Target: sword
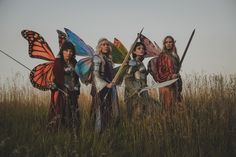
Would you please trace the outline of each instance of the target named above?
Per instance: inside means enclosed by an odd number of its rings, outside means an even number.
[[[187,45],[184,52],[180,61],[180,65],[179,68],[180,66],[179,71],[180,71],[182,64],[188,49],[194,35],[195,31],[195,29],[194,29],[191,35]]]
[[[139,95],[143,92],[150,89],[155,88],[159,88],[164,87],[170,85],[178,80],[178,78],[170,80],[160,83],[158,83],[158,82],[151,86],[146,87],[142,89],[138,92]]]
[[[136,94],[138,94],[139,97],[141,93],[147,90],[154,88],[159,88],[164,87],[170,85],[178,80],[178,78],[175,79],[170,80],[160,83],[155,83],[154,85],[142,88],[141,90],[137,90],[134,92],[127,98],[125,99],[128,99],[132,97]]]

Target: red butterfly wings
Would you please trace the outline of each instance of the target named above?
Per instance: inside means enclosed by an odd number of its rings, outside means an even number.
[[[140,34],[140,41],[145,45],[146,49],[146,57],[159,56],[161,52],[161,50],[158,45],[155,46],[147,37],[142,34]]]
[[[53,79],[53,74],[52,70],[54,65],[55,57],[49,46],[42,36],[36,32],[28,30],[23,30],[21,33],[24,38],[28,41],[29,45],[29,56],[33,58],[37,58],[49,61],[52,61],[46,63],[37,65],[31,72],[30,75],[30,79],[33,86],[41,90],[46,90],[50,89],[49,86],[52,83]]]

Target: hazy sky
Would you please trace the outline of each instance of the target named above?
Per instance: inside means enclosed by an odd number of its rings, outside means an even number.
[[[162,40],[167,35],[172,35],[175,39],[179,55],[181,56],[185,48],[191,33],[195,27],[196,32],[184,61],[181,73],[191,73],[195,72],[231,74],[236,72],[236,51],[234,46],[236,46],[236,0],[144,0],[92,0],[71,0],[0,0],[0,49],[23,63],[31,69],[39,63],[43,63],[43,60],[30,58],[28,54],[28,43],[21,35],[22,29],[30,29],[40,33],[49,44],[55,55],[58,53],[58,42],[56,29],[62,30],[65,26],[77,34],[88,44],[95,48],[98,38],[105,37],[112,41],[114,37],[119,38],[128,49],[136,38],[136,34],[144,27],[143,34],[153,41],[156,41],[162,48]],[[28,71],[7,57],[0,53],[0,70],[2,78],[11,76],[18,71],[24,75],[28,75]]]

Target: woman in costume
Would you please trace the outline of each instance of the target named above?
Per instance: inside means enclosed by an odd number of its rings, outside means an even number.
[[[157,59],[156,62],[156,70],[154,79],[159,82],[162,82],[173,79],[178,78],[178,81],[168,86],[160,88],[159,91],[160,101],[164,108],[168,110],[169,109],[175,105],[180,103],[182,99],[181,93],[182,89],[182,82],[181,77],[179,73],[180,65],[180,61],[175,44],[175,39],[171,36],[166,36],[163,41],[163,47],[162,51],[160,55]]]
[[[51,99],[48,117],[49,122],[48,124],[48,128],[51,132],[51,130],[56,130],[62,127],[62,126],[68,128],[77,128],[79,124],[79,119],[78,104],[77,100],[79,96],[80,92],[80,84],[79,79],[77,75],[74,70],[75,65],[77,62],[75,58],[75,49],[74,45],[70,42],[69,41],[65,41],[61,47],[60,52],[59,50],[58,58],[55,59],[55,62],[53,68],[53,73],[54,77],[53,82],[51,86]]]
[[[134,47],[132,54],[132,59],[129,61],[128,66],[125,77],[125,102],[127,106],[128,117],[132,119],[133,118],[137,118],[146,114],[146,115],[150,115],[155,103],[153,99],[149,96],[147,91],[143,91],[140,95],[139,92],[142,88],[147,87],[147,77],[148,73],[145,66],[144,66],[143,62],[142,62],[146,53],[144,44],[140,42],[137,42]]]
[[[95,131],[100,132],[104,130],[111,121],[111,119],[117,120],[119,113],[118,99],[117,92],[115,85],[112,84],[112,80],[114,76],[113,69],[112,54],[112,50],[110,42],[105,38],[101,38],[98,42],[96,50],[97,54],[93,57],[93,70],[91,94],[92,96],[92,108],[91,113],[95,127]]]

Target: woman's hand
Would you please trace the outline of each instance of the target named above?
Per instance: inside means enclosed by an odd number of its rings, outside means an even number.
[[[113,87],[113,83],[112,82],[106,85],[107,88],[112,88]]]
[[[175,79],[178,78],[178,74],[173,74],[171,77],[171,79]]]

